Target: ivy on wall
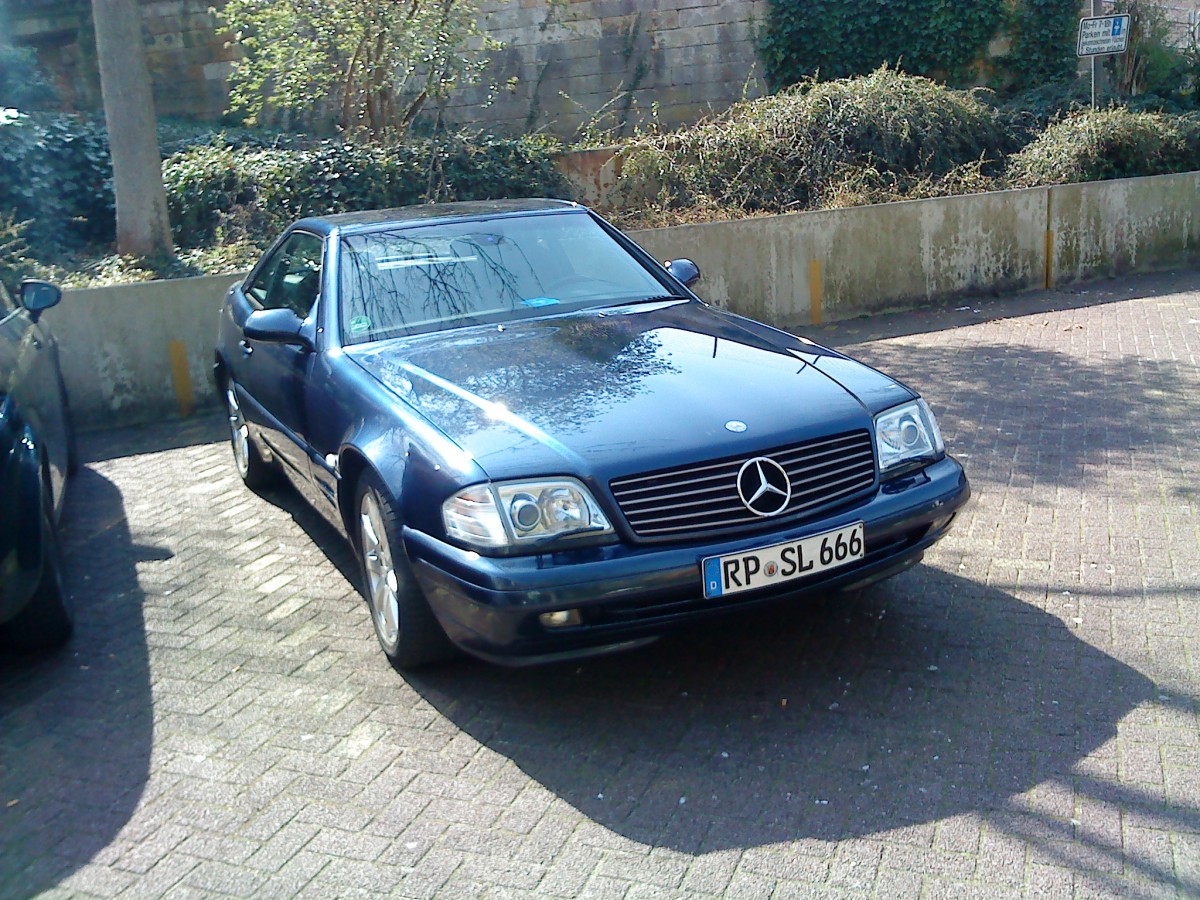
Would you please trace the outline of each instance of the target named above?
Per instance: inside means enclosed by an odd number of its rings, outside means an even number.
[[[1066,80],[1075,73],[1077,64],[1076,47],[1081,7],[1078,0],[1022,0],[1013,12],[1011,28],[1013,38],[1012,51],[1005,61],[1005,65],[1014,78],[1018,87],[1034,87],[1047,82]]]
[[[1018,82],[1031,83],[1063,77],[1071,71],[1074,48],[1073,34],[1079,15],[1079,0],[769,0],[765,25],[759,36],[759,51],[770,86],[776,90],[815,75],[824,80],[866,74],[885,64],[916,74],[962,84],[974,80],[975,65],[986,56],[990,41],[1007,30],[1013,37],[1013,53],[1001,62]]]

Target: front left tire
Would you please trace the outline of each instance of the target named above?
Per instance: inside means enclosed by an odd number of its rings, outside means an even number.
[[[235,382],[228,381],[225,388],[225,403],[230,433],[231,447],[236,469],[243,482],[251,489],[257,491],[269,486],[276,480],[276,471],[273,465],[263,458],[250,434],[249,427],[237,398]]]
[[[370,473],[363,478],[358,490],[355,507],[356,539],[365,593],[378,642],[392,665],[398,669],[413,669],[449,658],[455,651],[420,590],[404,549],[397,517],[388,493],[374,474]]]

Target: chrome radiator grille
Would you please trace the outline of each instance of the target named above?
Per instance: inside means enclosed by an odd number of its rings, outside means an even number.
[[[649,539],[678,537],[743,526],[792,521],[847,500],[872,487],[876,481],[872,439],[867,431],[856,431],[764,452],[616,479],[609,484],[620,509],[637,535]],[[751,512],[740,500],[737,485],[738,473],[745,462],[755,456],[767,456],[780,464],[788,475],[792,493],[786,509],[768,520]]]

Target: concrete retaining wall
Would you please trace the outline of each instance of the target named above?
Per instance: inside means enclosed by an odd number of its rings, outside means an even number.
[[[43,314],[58,340],[64,374],[77,424],[83,428],[108,426],[188,414],[198,406],[211,404],[215,399],[210,375],[220,306],[226,292],[239,276],[225,275],[66,291],[60,304]]]
[[[956,197],[633,232],[633,238],[662,260],[686,256],[698,262],[704,274],[698,292],[710,302],[787,328],[931,303],[953,294],[1031,288],[1200,261],[1200,172],[1187,174]],[[79,423],[85,427],[140,421],[183,412],[216,401],[209,377],[219,304],[234,275],[67,292],[62,304],[45,315],[62,346],[65,374]]]
[[[705,300],[775,324],[794,325],[847,317],[894,308],[963,291],[1024,288],[1042,285],[1048,190],[1032,190],[984,194],[686,226],[634,233],[633,238],[663,260],[682,255],[696,260],[704,274],[700,290]]]
[[[1053,235],[1053,269],[1056,280],[1066,281],[1142,270],[1200,258],[1200,172],[1176,175],[1054,187],[1050,192],[1049,228]]]

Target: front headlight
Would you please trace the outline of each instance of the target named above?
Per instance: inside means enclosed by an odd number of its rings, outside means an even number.
[[[466,488],[447,499],[443,505],[443,519],[449,537],[485,549],[522,547],[576,534],[613,534],[611,526],[586,488],[575,479],[547,479],[538,481],[504,482]]]
[[[875,417],[875,423],[881,476],[886,476],[895,470],[915,461],[936,459],[944,454],[944,443],[932,412],[924,401],[920,399],[881,413]]]

